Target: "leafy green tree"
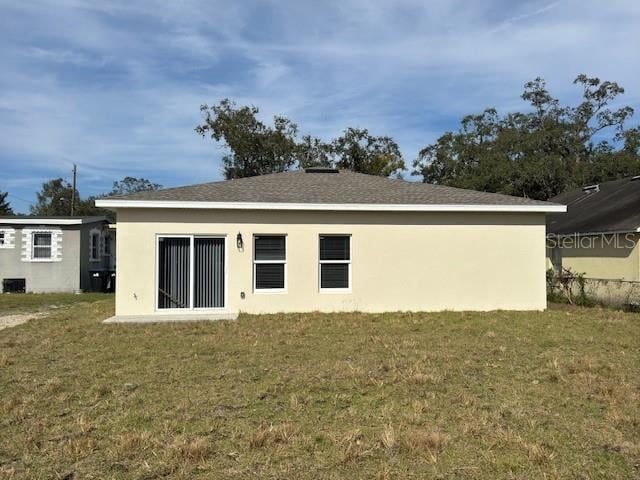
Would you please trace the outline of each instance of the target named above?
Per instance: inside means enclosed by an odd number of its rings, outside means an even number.
[[[636,127],[620,133],[617,137],[619,141],[623,142],[623,147],[616,151],[610,144],[606,143],[598,145],[593,154],[595,159],[586,170],[584,177],[584,184],[594,184],[606,180],[638,175],[640,171],[640,127]]]
[[[331,150],[335,158],[336,167],[362,173],[383,176],[398,176],[406,168],[398,145],[390,136],[371,136],[367,129],[347,128],[342,135],[334,140],[331,145]]]
[[[29,208],[32,215],[46,216],[67,216],[71,214],[71,201],[73,188],[64,178],[56,178],[43,183],[41,189],[37,194],[37,203]],[[92,196],[82,199],[78,191],[75,192],[74,214],[80,216],[105,216],[113,220],[113,212],[95,206],[95,200],[106,196],[121,195],[142,191],[155,190],[162,187],[146,179],[127,176],[122,179],[113,183],[112,190],[104,195]],[[2,202],[0,200],[0,209]]]
[[[370,135],[366,129],[349,128],[344,131],[343,135],[328,143],[310,135],[303,136],[298,141],[298,129],[295,123],[283,116],[275,116],[273,126],[266,125],[257,119],[258,108],[251,106],[238,106],[229,99],[225,99],[210,107],[206,105],[200,106],[205,121],[195,129],[198,134],[210,137],[224,146],[229,152],[223,157],[224,173],[226,179],[245,177],[285,171],[295,167],[304,168],[317,166],[341,168],[374,175],[399,175],[405,167],[399,148],[391,137]]]
[[[296,140],[297,126],[285,117],[281,116],[274,116],[274,127],[268,126],[258,120],[256,116],[259,112],[258,108],[251,106],[238,107],[235,103],[226,98],[219,103],[210,107],[206,105],[200,106],[205,118],[203,123],[194,130],[202,136],[209,136],[218,142],[222,143],[230,152],[223,157],[224,173],[226,179],[246,177],[284,171],[288,169],[295,163],[297,150]]]
[[[42,184],[41,192],[37,192],[37,204],[30,206],[30,213],[34,215],[45,216],[66,216],[70,215],[73,190],[72,186],[62,178],[56,178]],[[76,206],[80,204],[80,199],[77,190],[75,193]]]
[[[8,199],[7,201],[8,192],[1,192],[0,190],[0,215],[13,215],[14,213],[10,205]]]
[[[521,98],[528,102],[530,108],[525,112],[510,113],[502,116],[492,107],[479,114],[465,116],[458,131],[445,133],[432,144],[421,150],[414,164],[414,173],[422,175],[425,182],[523,196],[538,199],[547,199],[569,188],[637,173],[639,165],[638,150],[638,132],[624,129],[624,123],[634,112],[629,106],[613,109],[609,106],[625,90],[615,83],[579,75],[573,83],[582,88],[582,100],[576,107],[564,106],[548,92],[544,80],[538,78],[526,84]],[[612,140],[596,140],[608,131],[613,131]],[[623,149],[615,149],[615,141],[625,141]]]
[[[299,168],[320,167],[333,167],[334,165],[332,149],[331,145],[324,142],[318,138],[310,135],[306,135],[302,137],[302,141],[297,144],[297,149],[296,156]]]
[[[112,190],[105,196],[125,195],[139,192],[156,190],[162,188],[162,186],[144,178],[140,178],[125,176],[122,180],[113,182]]]
[[[76,204],[74,208],[74,215],[81,216],[104,216],[114,220],[115,217],[112,211],[102,208],[95,206],[95,200],[103,196],[89,196],[89,197],[79,200]]]

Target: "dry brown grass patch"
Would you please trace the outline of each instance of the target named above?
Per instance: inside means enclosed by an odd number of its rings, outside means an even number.
[[[359,429],[353,429],[342,434],[333,436],[334,444],[343,452],[342,463],[344,464],[357,462],[363,458],[372,454],[373,449],[366,441],[363,432]]]
[[[151,432],[145,431],[140,431],[138,432],[129,432],[116,436],[114,443],[114,449],[117,457],[126,457],[136,452],[145,452],[152,448],[154,445]]]
[[[356,463],[362,459],[373,454],[373,449],[369,447],[366,443],[362,442],[356,442],[348,445],[344,451],[342,463],[346,464],[349,463]]]
[[[100,398],[112,393],[112,389],[110,385],[105,384],[101,384],[94,387],[93,392],[96,397]]]
[[[180,459],[184,461],[199,463],[210,457],[214,452],[213,446],[207,438],[199,436],[195,437],[187,435],[182,435],[175,438],[173,442],[169,447],[173,457]]]
[[[76,438],[70,438],[62,441],[62,453],[67,457],[77,460],[87,457],[97,450],[97,445],[96,440],[90,437],[83,436]]]
[[[397,444],[397,441],[394,429],[390,426],[387,426],[383,431],[380,438],[380,441],[383,447],[388,450],[391,450],[395,448]]]
[[[420,363],[411,366],[406,370],[405,375],[406,380],[410,383],[418,385],[433,384],[438,384],[442,382],[443,378],[441,374],[434,372],[424,372],[424,365]]]
[[[13,479],[16,473],[16,471],[14,467],[0,465],[0,478],[6,479],[8,479],[6,480]]]
[[[0,356],[0,368],[8,367],[9,366],[13,363],[9,356],[4,353],[1,353]]]
[[[290,442],[296,434],[296,430],[294,426],[290,424],[273,425],[263,425],[250,435],[249,440],[249,446],[254,449],[262,448],[277,444],[285,444]]]
[[[49,393],[52,394],[60,392],[62,390],[63,384],[62,380],[58,377],[50,377],[46,382],[44,386],[45,390]]]
[[[414,429],[404,432],[402,442],[404,447],[410,454],[423,456],[433,463],[437,463],[437,455],[443,451],[445,447],[449,442],[450,438],[447,434],[437,431],[429,431]]]
[[[522,445],[527,454],[528,459],[533,463],[537,465],[545,465],[552,461],[556,456],[554,452],[547,446],[541,444],[533,443],[522,442]]]
[[[294,410],[299,410],[303,409],[305,405],[309,404],[310,398],[307,396],[299,395],[294,393],[290,395],[289,401],[290,407]]]

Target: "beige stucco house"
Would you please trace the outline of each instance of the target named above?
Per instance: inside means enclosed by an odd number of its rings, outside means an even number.
[[[562,205],[514,197],[378,177],[328,169],[310,169],[99,199],[96,205],[116,210],[118,231],[116,311],[117,319],[172,319],[234,316],[241,312],[258,313],[279,312],[490,310],[498,309],[541,310],[546,307],[545,276],[545,213],[565,211]]]
[[[547,266],[559,272],[561,268],[582,275],[593,284],[592,288],[599,294],[609,296],[628,296],[630,289],[640,282],[640,176],[587,186],[564,193],[550,200],[567,205],[567,214],[550,214],[547,218],[548,243],[547,248]]]

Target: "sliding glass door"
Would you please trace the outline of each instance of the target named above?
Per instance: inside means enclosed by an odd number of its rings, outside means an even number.
[[[159,239],[158,256],[158,308],[190,308],[191,258],[191,239],[180,237],[162,237]]]
[[[160,236],[158,240],[158,254],[157,303],[158,309],[199,309],[225,308],[225,237],[167,236]]]
[[[220,308],[224,307],[225,277],[225,251],[224,238],[204,238],[196,237],[194,240],[194,266],[195,274],[193,286],[194,292],[194,308]]]

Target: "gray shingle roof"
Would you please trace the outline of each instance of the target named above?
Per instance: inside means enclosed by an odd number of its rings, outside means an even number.
[[[636,231],[640,226],[640,179],[627,178],[599,184],[597,189],[595,188],[585,191],[581,188],[563,193],[550,200],[567,205],[567,213],[561,214],[552,214],[547,216],[547,233],[562,235],[563,234],[623,231]]]
[[[341,170],[337,173],[308,173],[302,170],[287,172],[152,191],[135,193],[130,195],[109,197],[108,200],[183,201],[224,202],[292,203],[303,204],[354,204],[409,205],[506,205],[520,206],[549,205],[549,203],[530,199],[429,184],[393,179]]]

